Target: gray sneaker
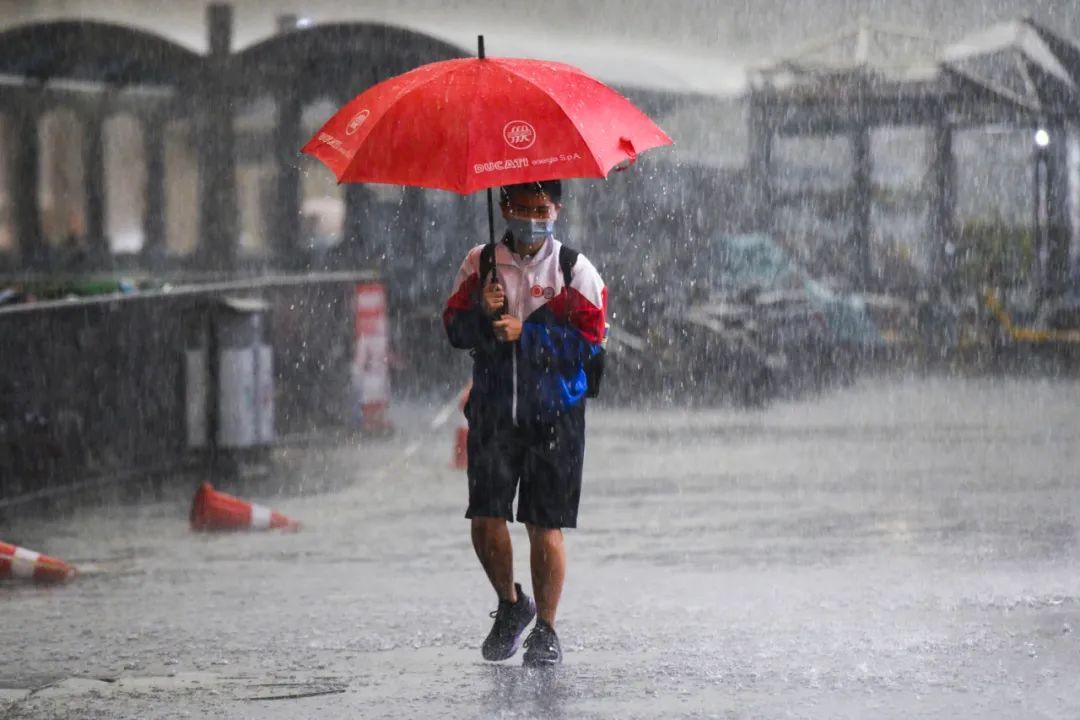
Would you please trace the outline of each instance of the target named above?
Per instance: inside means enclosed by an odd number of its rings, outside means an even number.
[[[532,631],[524,643],[526,650],[523,659],[524,666],[535,667],[546,667],[562,663],[562,653],[558,637],[554,629],[542,620],[537,620]]]
[[[513,656],[521,644],[521,638],[526,628],[535,616],[536,611],[534,601],[523,592],[520,584],[515,583],[517,602],[500,601],[497,610],[490,614],[494,619],[493,626],[482,647],[483,659],[490,661],[501,661]]]

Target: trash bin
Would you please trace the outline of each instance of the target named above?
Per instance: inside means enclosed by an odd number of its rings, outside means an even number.
[[[223,298],[194,312],[185,324],[185,354],[184,363],[187,446],[192,449],[227,450],[243,450],[269,447],[275,440],[273,351],[267,336],[267,302],[257,298]]]
[[[186,447],[190,449],[203,449],[207,447],[208,431],[208,386],[209,382],[208,349],[209,340],[208,313],[201,309],[187,314],[184,320],[185,348],[184,353],[184,384]]]
[[[217,443],[220,448],[251,448],[270,445],[274,439],[273,365],[272,350],[265,336],[267,303],[260,299],[225,298],[216,308],[215,321],[218,361],[218,374]]]

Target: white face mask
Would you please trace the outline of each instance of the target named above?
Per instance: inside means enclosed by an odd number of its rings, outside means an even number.
[[[539,220],[517,219],[507,219],[507,228],[516,241],[529,245],[553,236],[555,219]]]

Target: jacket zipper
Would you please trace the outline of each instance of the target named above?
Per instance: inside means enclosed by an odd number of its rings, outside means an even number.
[[[517,379],[517,345],[516,342],[513,348],[512,359],[513,384],[512,387],[512,414],[513,424],[516,428],[518,425],[517,414],[518,394]]]
[[[514,343],[512,347],[512,420],[514,427],[518,427],[518,383],[517,358],[520,340]],[[520,316],[521,312],[521,284],[519,281],[517,296],[517,312],[514,316]],[[524,271],[514,266],[519,273],[520,279],[524,277]]]

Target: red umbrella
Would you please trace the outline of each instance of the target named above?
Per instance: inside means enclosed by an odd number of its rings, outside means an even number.
[[[482,44],[480,57],[431,63],[373,86],[349,102],[330,119],[303,148],[332,170],[340,182],[373,182],[443,189],[465,194],[496,186],[532,181],[580,177],[605,177],[612,169],[633,162],[639,152],[672,142],[667,135],[624,97],[578,69],[561,63],[513,58],[483,58]]]

